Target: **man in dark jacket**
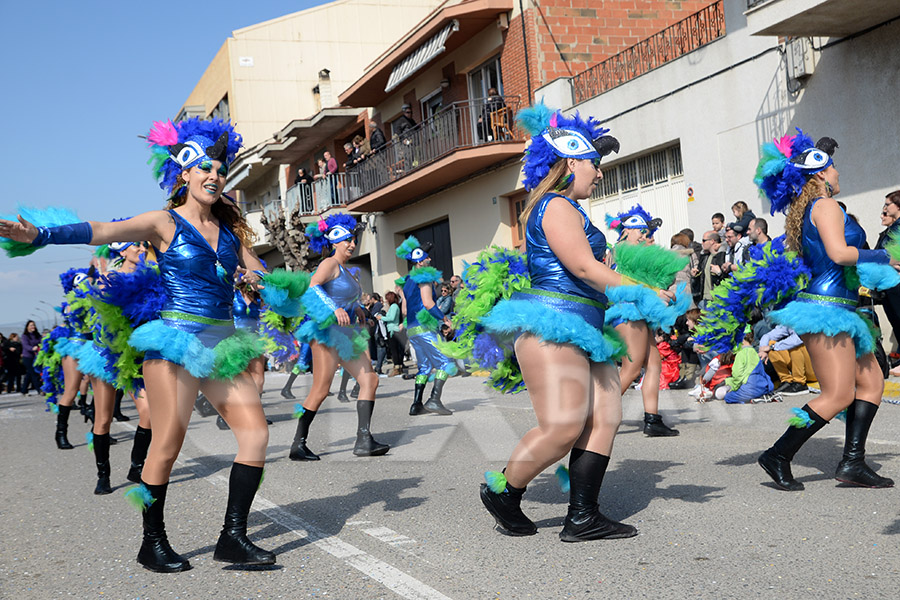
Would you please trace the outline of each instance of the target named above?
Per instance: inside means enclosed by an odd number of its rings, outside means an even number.
[[[370,135],[370,145],[372,154],[376,153],[386,145],[386,140],[382,131],[374,121],[369,121]]]
[[[703,306],[711,300],[713,290],[727,274],[722,269],[726,257],[724,245],[720,242],[718,232],[711,230],[704,233],[702,243],[702,250],[698,270],[701,277],[703,287],[702,292]]]

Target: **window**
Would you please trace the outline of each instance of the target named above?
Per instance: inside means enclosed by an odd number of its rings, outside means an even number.
[[[512,240],[512,247],[519,249],[524,250],[525,238],[525,226],[520,222],[520,218],[528,199],[528,194],[523,192],[509,198],[511,223]]]
[[[210,116],[213,118],[218,118],[226,121],[230,121],[230,114],[228,97],[227,93],[219,102],[212,112]]]
[[[443,106],[442,99],[442,94],[440,88],[434,92],[421,100],[422,120],[426,120],[439,112]]]
[[[648,188],[666,183],[683,175],[683,169],[681,159],[680,146],[675,146],[648,154],[626,162],[603,169],[603,178],[592,196],[592,200],[611,198],[634,191],[639,188]]]
[[[500,58],[499,55],[490,59],[469,73],[470,99],[485,98],[489,97],[488,90],[491,88],[496,88],[499,94],[503,96],[503,88],[500,67]]]

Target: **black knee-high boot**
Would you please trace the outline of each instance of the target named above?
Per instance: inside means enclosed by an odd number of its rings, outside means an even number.
[[[121,411],[121,403],[124,396],[124,390],[116,390],[113,418],[114,417],[116,421],[122,422],[126,421],[130,421],[130,417],[124,415]]]
[[[798,428],[791,425],[777,441],[758,458],[758,462],[779,488],[788,491],[800,491],[804,489],[804,485],[793,478],[790,463],[798,450],[817,432],[829,423],[812,410],[808,405],[804,405],[803,409],[812,421],[808,427]]]
[[[295,397],[292,393],[291,388],[294,382],[298,376],[298,374],[292,371],[289,376],[287,381],[281,392],[282,397],[289,399],[295,399]]]
[[[169,544],[165,530],[164,513],[168,483],[160,485],[141,484],[150,493],[144,505],[143,518],[143,538],[141,547],[136,561],[146,569],[156,572],[168,573],[185,571],[192,568],[188,560],[175,552]]]
[[[426,412],[423,405],[423,399],[426,383],[415,383],[414,394],[414,400],[409,410],[409,416],[415,416],[425,414]]]
[[[879,406],[872,403],[857,399],[847,408],[845,445],[842,459],[837,467],[835,478],[839,481],[864,487],[877,488],[884,488],[893,487],[894,483],[892,479],[880,476],[873,471],[865,462],[865,449],[868,432]]]
[[[57,425],[55,435],[55,440],[59,449],[71,449],[75,447],[67,440],[68,424],[69,416],[73,406],[58,405]]]
[[[98,480],[94,492],[97,495],[103,495],[112,493],[112,489],[110,483],[110,475],[111,471],[109,457],[110,436],[108,432],[107,434],[93,434],[93,446],[98,476]]]
[[[131,465],[126,479],[135,483],[140,483],[142,471],[152,437],[152,431],[138,426],[134,437],[131,455]]]
[[[428,400],[424,405],[424,408],[427,412],[440,415],[450,415],[454,414],[441,403],[442,389],[447,380],[443,378],[436,378],[434,382],[432,391]]]
[[[309,428],[317,413],[317,411],[305,409],[298,421],[296,433],[289,454],[289,459],[296,461],[314,461],[321,460],[319,456],[310,451],[306,444]]]
[[[251,505],[262,479],[263,468],[234,463],[230,474],[228,502],[223,528],[217,543],[213,558],[217,561],[248,565],[270,565],[275,563],[276,555],[255,545],[247,538],[247,520]]]
[[[347,394],[347,386],[349,381],[351,377],[349,372],[345,369],[342,374],[341,382],[337,396],[338,401],[345,403],[351,402]]]
[[[390,446],[386,444],[382,444],[376,441],[372,436],[370,430],[370,425],[371,419],[374,409],[375,401],[357,401],[358,425],[357,438],[353,453],[355,456],[378,456],[383,455],[389,451]]]
[[[570,455],[569,467],[570,487],[570,500],[564,526],[558,537],[565,542],[575,542],[605,539],[629,538],[638,534],[635,527],[609,519],[599,511],[598,498],[603,479],[610,460],[608,456],[577,448],[573,448]]]

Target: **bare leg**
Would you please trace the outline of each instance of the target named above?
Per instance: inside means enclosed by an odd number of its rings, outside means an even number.
[[[200,385],[199,381],[188,373],[184,368],[164,360],[150,360],[144,362],[143,369],[151,421],[153,425],[153,438],[143,470],[142,479],[145,483],[153,485],[163,485],[168,482],[173,466],[182,446],[192,410]]]
[[[145,390],[141,389],[139,393],[133,396],[134,401],[139,417],[138,426],[145,429],[150,429],[151,427],[150,412]]]
[[[857,363],[854,344],[849,335],[843,333],[833,337],[822,334],[809,334],[801,336],[809,353],[814,370],[817,375],[822,392],[807,405],[828,422],[854,401],[857,375]],[[880,401],[883,382],[877,394],[871,383],[865,384],[869,380],[864,379],[863,393],[867,394],[866,400],[874,403]],[[874,356],[870,357],[874,361]]]
[[[513,451],[506,468],[506,479],[513,487],[524,488],[538,474],[568,453],[583,431],[588,417],[591,382],[590,362],[582,351],[573,346],[548,343],[531,334],[523,334],[516,342],[515,350],[534,409],[538,425],[525,434]]]
[[[91,377],[91,382],[94,392],[94,409],[95,413],[93,431],[94,435],[101,435],[108,434],[113,417],[116,391],[114,387],[100,379],[95,377]]]
[[[82,375],[78,369],[77,361],[72,356],[64,356],[61,362],[63,370],[64,382],[64,390],[58,401],[59,406],[73,406],[75,398],[82,383]]]
[[[265,375],[265,358],[261,356],[250,361],[247,370],[252,378],[257,388],[257,392],[260,397],[262,395]]]
[[[625,322],[615,327],[616,332],[621,335],[628,349],[628,354],[622,358],[622,366],[619,373],[621,394],[624,394],[632,383],[638,376],[642,367],[646,364],[650,338],[648,328],[642,320],[635,322]],[[657,372],[657,388],[659,374]]]
[[[256,467],[264,466],[268,439],[268,429],[255,382],[249,373],[245,372],[230,381],[204,380],[201,386],[202,391],[229,425],[238,442],[238,451],[234,462]]]
[[[336,350],[313,341],[310,345],[312,353],[313,366],[313,382],[309,392],[303,403],[304,409],[317,411],[329,392],[330,386],[338,365],[338,358]]]

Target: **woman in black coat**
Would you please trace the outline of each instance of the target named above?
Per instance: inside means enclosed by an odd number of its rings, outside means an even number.
[[[35,359],[40,348],[41,340],[41,336],[37,329],[36,324],[33,320],[29,320],[26,324],[22,336],[22,371],[24,376],[22,384],[22,393],[27,394],[30,387],[39,393],[42,385],[40,377],[34,366]]]
[[[22,347],[18,334],[12,332],[2,347],[4,367],[6,371],[5,382],[7,392],[21,392],[21,379],[22,367],[21,363]]]

